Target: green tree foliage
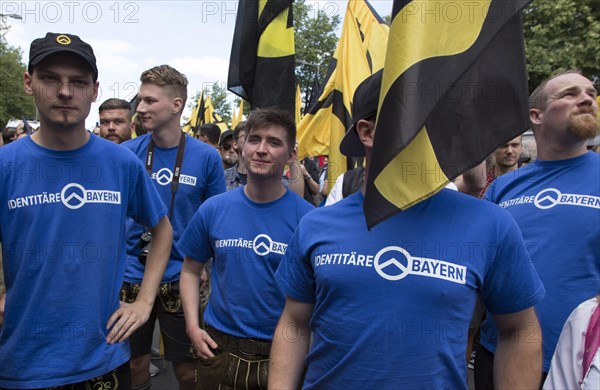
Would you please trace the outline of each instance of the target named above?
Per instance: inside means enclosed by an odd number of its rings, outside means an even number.
[[[19,49],[8,45],[0,33],[0,123],[2,131],[10,118],[22,119],[24,117],[31,119],[35,119],[35,104],[33,98],[25,94],[23,84],[23,74],[26,68],[22,61],[22,55]]]
[[[329,64],[332,58],[339,38],[335,32],[341,21],[340,14],[344,13],[345,9],[337,7],[337,3],[316,2],[312,7],[306,4],[306,0],[295,0],[294,5],[294,18],[296,63],[296,82],[300,84],[301,89],[304,95],[312,86],[316,75],[321,84],[324,80]],[[302,61],[313,65],[307,65],[297,61]]]
[[[530,92],[543,80],[557,71],[569,69],[580,69],[587,76],[597,81],[600,76],[600,4],[598,0],[536,0],[531,3],[524,13],[524,28]]]

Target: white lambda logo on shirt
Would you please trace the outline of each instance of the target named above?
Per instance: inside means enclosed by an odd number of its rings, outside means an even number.
[[[461,284],[466,284],[466,267],[441,260],[417,257],[413,257],[403,248],[396,246],[390,246],[380,250],[376,255],[373,262],[376,272],[385,279],[394,281],[402,279],[410,275],[417,275],[441,279]]]
[[[266,256],[271,253],[274,253],[284,255],[288,245],[284,243],[274,241],[266,234],[259,234],[252,241],[241,238],[237,239],[225,239],[215,240],[215,248],[225,248],[230,247],[251,248],[258,256]]]
[[[9,209],[14,209],[39,205],[57,203],[62,202],[65,207],[75,210],[80,208],[89,203],[121,204],[121,193],[117,191],[101,190],[87,190],[81,185],[77,183],[69,183],[63,187],[60,193],[52,193],[44,192],[40,194],[15,198],[8,201]]]
[[[573,194],[564,194],[556,188],[548,188],[540,191],[534,196],[524,196],[500,202],[499,205],[504,208],[522,204],[529,204],[533,203],[538,209],[549,209],[559,205],[567,205],[593,208],[600,209],[600,197],[591,195]]]
[[[173,177],[173,172],[168,168],[162,168],[157,172],[152,174],[152,178],[155,179],[158,184],[165,186],[171,184]],[[195,177],[181,174],[179,177],[179,183],[192,186],[196,186],[197,178]]]
[[[378,275],[387,280],[396,281],[403,279],[410,275],[416,275],[440,279],[460,284],[466,284],[467,267],[441,260],[413,256],[403,248],[398,246],[388,246],[378,251],[375,256],[359,254],[355,252],[349,253],[336,253],[319,255],[315,256],[314,261],[315,267],[327,265],[350,265],[375,268]]]

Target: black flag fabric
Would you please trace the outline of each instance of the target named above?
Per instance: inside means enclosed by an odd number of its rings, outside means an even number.
[[[374,143],[368,176],[364,207],[367,223],[370,227],[434,194],[463,172],[479,163],[500,145],[522,133],[528,128],[528,96],[521,11],[530,1],[522,0],[443,1],[425,0],[413,1],[395,0],[382,83]]]
[[[276,106],[294,115],[295,107],[295,60],[294,37],[292,8],[293,0],[239,0],[230,61],[228,80],[228,89],[250,103],[252,109]]]

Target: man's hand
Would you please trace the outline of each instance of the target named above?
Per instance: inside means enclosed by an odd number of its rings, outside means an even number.
[[[201,358],[206,359],[211,358],[215,356],[211,349],[215,349],[218,348],[218,344],[209,336],[207,332],[197,327],[187,331],[188,335],[194,346],[197,352]]]
[[[108,322],[107,327],[110,331],[106,339],[108,344],[123,342],[129,338],[131,334],[144,324],[148,320],[153,306],[140,301],[137,301],[130,304],[121,301],[119,309],[113,313]]]
[[[4,321],[5,302],[6,300],[6,293],[2,293],[1,295],[0,293],[0,326],[2,326]]]

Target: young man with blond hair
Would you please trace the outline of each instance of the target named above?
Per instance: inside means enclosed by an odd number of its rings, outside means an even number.
[[[183,133],[180,126],[180,121],[187,97],[187,77],[166,64],[152,68],[142,73],[137,114],[148,133],[123,144],[137,155],[144,162],[147,172],[167,209],[173,228],[174,242],[178,240],[199,206],[209,197],[225,191],[224,177],[220,157],[216,149]],[[195,370],[197,355],[185,331],[185,322],[179,294],[179,281],[183,255],[178,246],[174,243],[158,293],[158,298],[147,325],[134,334],[131,339],[132,357],[131,362],[133,386],[141,390],[150,388],[149,368],[152,339],[155,322],[158,317],[165,347],[165,359],[171,361],[181,389],[191,389],[195,387]],[[150,239],[143,228],[131,219],[128,224],[127,266],[121,294],[125,302],[135,301],[144,266],[144,253]]]

